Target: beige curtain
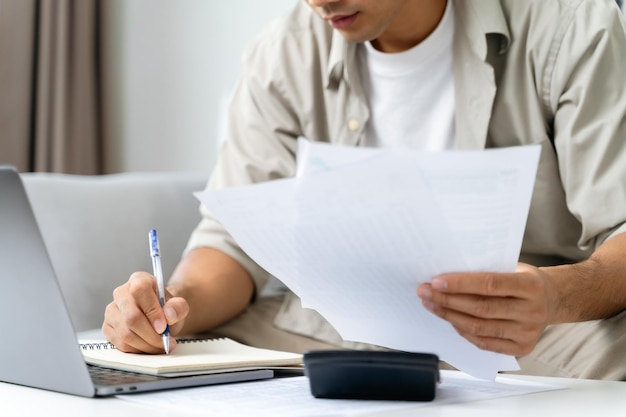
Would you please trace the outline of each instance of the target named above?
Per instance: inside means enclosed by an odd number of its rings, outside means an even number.
[[[102,64],[100,39],[103,26],[100,0],[0,0],[0,164],[15,165],[20,172],[39,171],[90,174],[102,173],[103,162],[102,143]]]

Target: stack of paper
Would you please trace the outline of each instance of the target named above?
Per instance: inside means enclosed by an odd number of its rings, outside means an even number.
[[[434,353],[452,365],[475,376],[493,379],[497,371],[518,369],[514,358],[480,350],[458,335],[450,325],[425,310],[416,294],[416,287],[441,273],[459,271],[514,271],[518,259],[535,178],[540,148],[535,146],[475,151],[457,151],[426,153],[404,150],[342,147],[299,140],[297,177],[248,186],[197,193],[197,197],[210,209],[249,256],[300,296],[304,307],[315,309],[335,327],[344,339],[375,344],[405,351]]]

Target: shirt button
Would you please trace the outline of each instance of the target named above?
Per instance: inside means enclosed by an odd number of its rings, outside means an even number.
[[[360,123],[359,121],[355,119],[351,119],[348,123],[348,129],[353,132],[357,131],[360,127]]]

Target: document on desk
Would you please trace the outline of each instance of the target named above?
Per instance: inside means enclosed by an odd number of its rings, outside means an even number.
[[[425,310],[416,294],[416,287],[441,273],[460,271],[513,272],[518,260],[538,163],[540,146],[530,146],[473,151],[456,151],[429,153],[393,149],[355,148],[311,142],[300,139],[296,177],[229,189],[202,192],[195,194],[214,214],[248,255],[297,294],[305,307],[315,309],[333,325],[344,339],[374,344],[404,351],[436,353],[442,360],[476,377],[494,379],[497,371],[518,369],[514,358],[480,350],[456,333],[452,326]]]
[[[457,371],[442,371],[442,380],[437,389],[436,398],[431,402],[319,399],[311,395],[308,379],[303,376],[233,384],[216,385],[203,387],[128,395],[118,395],[120,399],[155,407],[161,410],[170,410],[177,415],[227,415],[231,417],[260,417],[289,416],[294,417],[353,416],[377,414],[384,415],[393,411],[501,398],[564,389],[559,386],[527,381],[500,376],[494,381],[477,380]]]

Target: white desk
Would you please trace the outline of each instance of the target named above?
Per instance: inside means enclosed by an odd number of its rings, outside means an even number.
[[[519,379],[569,387],[568,389],[483,401],[443,405],[436,405],[408,410],[378,414],[379,416],[392,417],[418,416],[423,417],[507,417],[512,416],[529,417],[555,417],[559,416],[578,417],[600,416],[605,417],[622,417],[626,415],[626,382],[575,380],[556,378],[542,378],[515,376]],[[147,415],[154,417],[170,417],[176,414],[169,410],[160,410],[153,407],[139,405],[116,398],[106,398],[92,399],[51,392],[4,383],[0,383],[0,415],[10,417],[29,417],[47,415],[54,411],[70,416],[93,417],[137,417]]]

